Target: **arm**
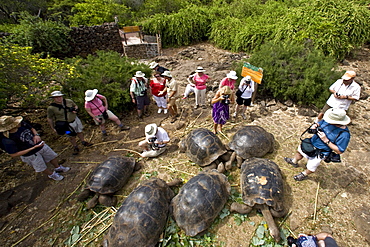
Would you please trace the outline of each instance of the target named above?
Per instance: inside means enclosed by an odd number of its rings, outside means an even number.
[[[32,128],[31,129],[31,130],[34,135],[33,140],[35,145],[36,144],[41,142],[41,138],[37,132],[36,129]]]
[[[9,154],[9,155],[14,158],[17,157],[27,154],[29,151],[30,153],[30,151],[43,146],[44,144],[44,142],[41,142],[41,143],[30,148],[20,151],[16,152],[17,153]]]
[[[216,95],[212,98],[211,103],[214,104],[215,103],[223,100],[223,98],[219,91],[217,91]]]
[[[326,134],[322,131],[318,131],[317,134],[322,141],[332,150],[336,153],[338,154],[342,154],[343,153],[339,150],[338,146],[333,143],[327,138]]]
[[[105,96],[102,95],[98,97],[103,101],[105,109],[108,110],[108,104],[107,100]]]

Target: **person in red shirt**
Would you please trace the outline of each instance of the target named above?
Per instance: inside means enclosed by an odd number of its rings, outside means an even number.
[[[164,94],[159,95],[159,92],[164,90],[166,86],[166,79],[161,76],[160,72],[156,71],[154,74],[154,78],[150,80],[150,82],[149,86],[151,90],[151,94],[152,94],[155,101],[158,107],[158,113],[161,113],[163,109],[164,114],[167,114],[167,95],[166,91]]]

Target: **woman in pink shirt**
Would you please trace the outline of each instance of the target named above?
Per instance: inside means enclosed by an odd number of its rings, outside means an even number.
[[[197,67],[196,72],[195,70],[196,73],[192,79],[192,80],[195,85],[195,91],[194,89],[195,95],[195,109],[199,107],[200,104],[204,110],[206,107],[205,103],[206,95],[206,83],[208,82],[209,78],[209,76],[203,73],[206,71],[202,68],[204,67]]]
[[[85,108],[87,112],[93,119],[97,126],[98,125],[99,125],[102,132],[103,136],[107,136],[105,125],[105,119],[109,119],[113,121],[119,126],[121,131],[124,130],[128,130],[131,128],[127,126],[123,126],[123,125],[118,117],[108,109],[108,103],[106,97],[102,95],[98,94],[98,89],[93,89],[95,90],[87,90],[85,93]]]
[[[226,77],[222,79],[220,83],[219,88],[220,89],[224,86],[229,86],[232,91],[235,91],[235,85],[236,81],[238,78],[235,71],[230,71],[226,76]]]

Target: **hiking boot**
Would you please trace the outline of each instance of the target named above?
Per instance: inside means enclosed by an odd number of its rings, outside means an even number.
[[[128,126],[123,126],[119,129],[122,131],[128,130],[131,128]]]
[[[302,172],[294,176],[294,179],[297,181],[302,181],[308,178],[308,176],[304,174]]]
[[[288,163],[289,165],[290,163],[293,167],[297,168],[299,165],[293,162],[293,159],[291,158],[284,157],[284,161]]]
[[[200,106],[198,105],[196,105],[195,104],[194,109],[196,109]]]
[[[54,171],[53,174],[47,176],[50,178],[57,181],[63,180],[64,177],[58,173]]]
[[[80,150],[79,150],[78,146],[75,146],[73,150],[73,155],[77,155],[78,154]]]
[[[89,147],[93,145],[94,144],[84,141],[82,141],[82,145],[86,147]]]
[[[59,173],[60,172],[67,172],[72,168],[69,167],[65,167],[61,165],[59,167],[54,169],[54,171]]]

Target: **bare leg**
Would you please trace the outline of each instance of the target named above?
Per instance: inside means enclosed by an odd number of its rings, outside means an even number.
[[[322,112],[320,112],[317,117],[318,121],[321,121],[324,115]]]
[[[105,124],[101,124],[100,127],[100,128],[102,132],[106,131]]]
[[[74,136],[70,137],[69,138],[70,142],[72,143],[73,147],[76,147],[77,145],[76,141],[76,137]]]
[[[78,139],[79,138],[81,142],[84,142],[84,136],[82,132],[78,133],[77,134]]]
[[[52,175],[53,173],[50,169],[47,168],[43,171],[41,172],[47,175]]]
[[[214,123],[214,133],[217,134],[217,128],[218,124]]]

